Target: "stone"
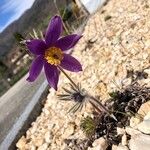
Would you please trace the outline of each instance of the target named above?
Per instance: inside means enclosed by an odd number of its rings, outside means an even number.
[[[35,146],[39,147],[40,146],[44,143],[44,139],[41,137],[39,138],[35,138],[33,141]]]
[[[123,128],[121,128],[117,127],[117,134],[119,135],[123,135],[125,133],[125,129]]]
[[[75,126],[73,125],[75,124],[70,124],[65,130],[62,136],[62,138],[65,138],[63,139],[67,138],[74,133]]]
[[[21,150],[25,150],[26,143],[26,139],[23,135],[16,145],[17,148]]]
[[[131,117],[130,122],[130,126],[134,128],[135,127],[142,121],[142,119],[138,117]]]
[[[33,127],[31,131],[30,129],[31,134],[34,134],[36,132],[37,128],[37,124],[33,124]]]
[[[43,108],[43,110],[42,110],[45,115],[49,115],[50,112],[47,110],[49,109]]]
[[[129,150],[127,146],[123,146],[122,144],[117,145],[119,146],[115,145],[112,145],[112,150]]]
[[[36,147],[33,145],[31,145],[30,149],[32,150],[36,150]],[[26,147],[26,149],[27,149],[27,148]]]
[[[147,102],[141,105],[140,110],[139,108],[138,114],[142,115],[143,116],[144,116],[150,112],[150,101]]]
[[[149,150],[150,148],[150,136],[148,135],[146,135],[141,133],[139,134],[133,135],[131,136],[131,140],[129,142],[129,148],[132,150]]]
[[[104,138],[98,138],[100,139],[97,139],[93,142],[92,146],[94,147],[90,148],[89,146],[88,150],[106,150],[106,149],[108,146],[108,144]]]
[[[144,120],[149,120],[150,118],[150,111],[149,111],[144,118]]]
[[[45,138],[44,136],[46,143],[50,143],[51,141],[52,135],[51,137],[50,131],[49,131],[45,133]]]
[[[117,145],[112,145],[112,150],[117,150]]]
[[[122,143],[121,141],[122,145],[122,146],[126,146],[128,142],[127,141],[127,135],[125,133],[122,137]]]
[[[137,126],[138,130],[142,132],[142,133],[149,134],[150,134],[150,118],[149,120],[145,120],[139,124]]]
[[[40,146],[37,150],[47,150],[48,146],[47,142],[46,144],[45,142],[44,144]]]
[[[125,129],[126,133],[132,136],[133,134],[133,136],[141,133],[141,132],[137,130],[130,127],[126,127]]]
[[[150,134],[150,111],[144,118],[144,119],[141,123],[137,125],[137,129],[143,133],[148,134]]]
[[[129,127],[126,127],[126,131],[130,136],[131,134],[131,140],[129,141],[129,145],[128,143],[130,149],[133,150],[141,150],[139,149],[145,150],[149,150],[150,146],[150,136],[148,135],[146,135],[137,130],[134,129]]]
[[[116,149],[117,150],[129,150],[127,146],[122,146],[124,145],[119,144]]]

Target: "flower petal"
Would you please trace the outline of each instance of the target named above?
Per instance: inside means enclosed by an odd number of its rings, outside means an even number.
[[[62,61],[60,66],[67,70],[74,72],[77,72],[82,71],[82,67],[79,61],[77,60],[73,57],[68,54],[64,54],[64,57]]]
[[[62,31],[62,21],[60,16],[54,16],[51,20],[48,26],[45,37],[46,44],[50,47],[53,43],[54,44],[59,37]]]
[[[56,66],[52,65],[51,65],[46,62],[45,64],[44,62],[44,67],[47,80],[50,86],[54,88],[56,90],[57,90],[57,86],[59,77],[59,73]]]
[[[73,34],[71,35],[70,35],[60,38],[57,42],[56,40],[55,46],[60,48],[60,49],[64,51],[65,50],[67,50],[73,47],[74,45],[75,47],[75,45],[79,40],[82,36],[81,35]]]
[[[41,71],[43,66],[43,62],[44,62],[43,60],[43,56],[39,56],[34,60],[33,61],[31,67],[30,66],[29,77],[28,76],[27,81],[32,82],[37,78]]]
[[[34,40],[27,41],[26,43],[27,47],[31,52],[32,53],[36,55],[42,55],[45,51],[47,48],[46,43],[42,40],[38,39],[34,39]]]

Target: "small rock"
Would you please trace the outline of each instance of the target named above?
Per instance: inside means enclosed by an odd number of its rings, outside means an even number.
[[[75,124],[78,126],[80,126],[80,121],[77,117],[75,120]]]
[[[127,135],[125,133],[122,137],[122,143],[121,141],[122,145],[122,146],[126,146],[128,142],[127,141]]]
[[[37,128],[37,124],[34,124],[32,129],[31,130],[31,134],[34,134],[36,132]]]
[[[96,140],[95,140],[92,145],[94,147],[90,148],[89,146],[88,150],[107,150],[105,149],[109,146],[108,145],[105,139],[104,138],[100,138]]]
[[[47,150],[48,146],[47,142],[46,144],[45,142],[44,144],[40,146],[37,150]]]
[[[145,116],[146,113],[147,115],[150,110],[150,101],[147,102],[141,105],[140,110],[139,108],[138,114],[143,115],[141,116]]]
[[[118,146],[116,145],[112,145],[112,150],[129,150],[127,146],[124,146],[120,144]]]
[[[71,124],[66,128],[65,132],[64,132],[62,137],[65,139],[66,138],[67,138],[74,133],[74,126],[75,125]]]
[[[123,135],[125,133],[125,129],[123,128],[121,128],[117,127],[117,134],[119,135]]]
[[[34,142],[35,146],[39,147],[40,146],[44,143],[44,139],[42,138],[37,138],[33,140],[35,141]]]
[[[49,131],[45,133],[45,141],[48,143],[52,142],[51,141],[51,136],[50,131]]]
[[[119,145],[117,148],[117,150],[129,150],[127,146]]]
[[[112,150],[117,150],[117,145],[112,145]]]
[[[33,144],[30,148],[32,150],[36,150],[36,148]],[[27,148],[26,147],[26,149],[27,149]]]
[[[141,122],[141,123],[137,125],[138,130],[139,130],[144,133],[146,134],[150,134],[150,113],[148,113],[144,118],[143,122]]]
[[[88,150],[100,150],[100,146],[98,146],[91,148],[89,146]],[[104,150],[105,150],[105,149],[104,148]]]
[[[138,130],[146,134],[150,134],[150,118],[149,120],[145,120],[142,122],[137,126]]]
[[[126,133],[127,133],[132,136],[136,135],[141,133],[141,132],[130,127],[126,127],[125,129]]]
[[[45,115],[49,115],[50,113],[46,108],[42,108],[44,109],[41,111],[43,111]]]
[[[130,126],[134,128],[135,127],[141,122],[141,119],[138,117],[132,117],[130,120]]]
[[[22,137],[18,142],[16,145],[18,148],[18,149],[23,150],[25,150],[26,140],[26,139],[23,135]]]
[[[147,115],[144,117],[144,120],[150,120],[150,111],[147,113]],[[150,110],[150,109],[149,109]]]
[[[133,135],[132,134],[131,139],[129,142],[129,148],[132,150],[149,150],[150,148],[150,136],[149,135],[141,134],[143,133],[139,134]]]

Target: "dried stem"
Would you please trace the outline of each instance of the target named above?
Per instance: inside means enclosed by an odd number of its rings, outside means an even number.
[[[94,97],[89,95],[89,98],[92,99],[102,107],[104,111],[105,111],[109,113],[109,111],[104,105],[100,103],[98,99]]]
[[[100,112],[102,111],[91,101],[88,102],[96,109]]]
[[[110,116],[115,120],[117,121],[117,119],[105,106],[101,103],[100,102],[98,99],[92,96],[88,95],[89,98],[93,100],[95,101],[93,102],[96,102],[108,115],[109,113],[109,117]],[[93,105],[93,104],[90,100],[90,103],[97,109],[98,108],[94,106],[97,106],[95,104]]]

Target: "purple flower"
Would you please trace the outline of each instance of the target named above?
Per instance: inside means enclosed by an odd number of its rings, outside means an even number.
[[[32,53],[37,57],[33,60],[29,73],[29,77],[26,79],[30,82],[32,82],[37,78],[41,71],[44,65],[44,68],[46,76],[46,77],[50,86],[57,90],[57,86],[59,77],[59,73],[58,66],[62,67],[64,69],[74,72],[82,71],[82,67],[78,60],[68,54],[64,53],[68,50],[74,46],[82,36],[80,35],[74,34],[59,38],[62,31],[62,22],[61,17],[57,16],[54,16],[51,20],[46,31],[44,40],[38,39],[34,39],[26,42],[27,46],[31,53]]]

